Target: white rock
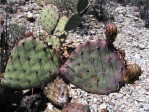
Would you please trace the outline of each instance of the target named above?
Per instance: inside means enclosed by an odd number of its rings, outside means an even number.
[[[141,50],[145,48],[145,44],[141,43],[140,45],[139,43],[139,47]]]
[[[33,18],[33,13],[29,12],[27,14],[27,18]]]
[[[51,110],[53,109],[53,105],[50,103],[48,103],[48,109]]]

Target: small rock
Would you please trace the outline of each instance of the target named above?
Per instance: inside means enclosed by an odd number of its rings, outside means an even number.
[[[56,108],[50,103],[49,104],[48,102],[47,107],[44,111],[45,112],[62,112],[60,110]]]
[[[138,47],[142,50],[145,49],[145,44],[141,43],[141,45],[140,43]]]
[[[101,110],[107,110],[107,104],[105,103],[103,103],[99,106],[98,111],[101,112],[103,111]]]
[[[29,12],[27,14],[27,18],[33,18],[33,14]]]

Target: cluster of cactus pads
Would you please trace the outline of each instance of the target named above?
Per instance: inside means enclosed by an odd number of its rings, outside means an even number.
[[[91,93],[100,94],[107,94],[118,91],[126,83],[133,83],[141,74],[141,69],[135,64],[128,64],[125,58],[125,54],[123,50],[117,49],[114,47],[113,42],[115,41],[118,31],[116,26],[113,22],[107,27],[105,31],[106,39],[91,40],[84,42],[76,47],[76,48],[69,56],[66,60],[62,60],[61,52],[65,52],[61,50],[64,49],[62,44],[65,40],[67,36],[67,32],[74,29],[79,26],[81,22],[82,14],[87,8],[89,3],[88,0],[34,0],[39,4],[43,3],[48,5],[44,6],[42,10],[40,15],[42,24],[45,30],[50,34],[45,39],[41,40],[34,37],[32,33],[27,33],[31,37],[26,37],[24,27],[19,27],[15,24],[9,25],[9,30],[8,30],[13,38],[10,38],[8,43],[12,44],[12,48],[6,68],[4,73],[0,74],[1,78],[0,79],[1,82],[0,87],[0,93],[3,92],[4,87],[7,87],[15,89],[29,89],[42,87],[46,85],[44,88],[44,92],[48,99],[55,105],[61,108],[63,108],[62,112],[90,112],[89,106],[76,103],[69,103],[69,97],[67,85],[64,81],[69,82],[81,89]],[[59,54],[56,52],[60,52]]]
[[[19,41],[12,51],[4,74],[4,78],[2,80],[2,86],[5,86],[18,89],[22,89],[39,87],[45,84],[50,82],[59,74],[65,79],[73,84],[78,87],[88,92],[99,94],[108,94],[117,91],[123,86],[124,82],[130,82],[129,77],[132,80],[141,75],[141,69],[137,65],[131,64],[127,65],[127,63],[123,54],[121,49],[121,51],[115,48],[111,41],[109,37],[105,40],[95,40],[87,41],[79,45],[70,55],[64,64],[60,62],[60,59],[50,47],[44,42],[40,40],[30,37]],[[116,27],[114,24],[110,24],[107,28],[106,32],[109,32],[108,36],[116,34],[117,30],[112,30]],[[45,92],[51,96],[48,91]],[[111,37],[113,41],[115,37]],[[54,44],[54,40],[53,41]]]
[[[79,26],[79,25],[81,22],[81,15],[80,15],[88,6],[88,0],[49,0],[49,1],[42,1],[46,3],[48,2],[48,5],[44,6],[43,10],[41,12],[41,22],[44,28],[49,34],[53,34],[55,30],[56,34],[58,32],[68,31],[74,29]],[[70,13],[69,9],[72,10],[71,13]],[[39,2],[38,0],[37,3]],[[62,6],[62,10],[61,8]]]

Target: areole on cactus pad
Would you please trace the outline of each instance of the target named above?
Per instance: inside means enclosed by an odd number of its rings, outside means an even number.
[[[51,49],[46,48],[46,45],[41,41],[37,39],[30,38],[26,38],[26,39],[21,40],[15,47],[12,51],[4,74],[4,78],[2,80],[2,85],[4,86],[13,88],[18,89],[26,89],[30,88],[39,87],[45,83],[47,83],[53,80],[53,78],[57,76],[59,63],[59,59],[57,57],[53,52]]]
[[[68,59],[62,67],[61,65],[60,72],[64,78],[65,78],[70,82],[76,86],[88,92],[99,94],[108,94],[112,92],[115,92],[119,90],[122,85],[123,87],[124,81],[124,76],[125,76],[127,72],[126,63],[125,61],[119,52],[112,45],[108,46],[107,42],[104,40],[93,40],[91,41],[82,43],[82,44],[78,46],[74,52],[72,53],[71,54]]]

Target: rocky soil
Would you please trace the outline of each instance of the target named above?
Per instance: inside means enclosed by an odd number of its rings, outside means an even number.
[[[77,102],[89,105],[91,112],[100,112],[104,111],[115,112],[149,112],[149,43],[148,45],[149,39],[149,29],[145,27],[145,21],[140,18],[139,8],[135,6],[127,5],[125,6],[117,3],[117,7],[110,13],[113,14],[114,20],[112,20],[117,26],[119,30],[119,33],[116,40],[114,44],[117,48],[121,48],[125,50],[126,54],[126,58],[129,62],[133,63],[137,63],[141,68],[143,72],[137,81],[133,84],[126,84],[124,88],[123,86],[118,93],[112,93],[108,95],[101,95],[91,94],[79,89],[72,85],[73,84],[68,85],[69,90],[69,94],[72,99],[71,102]],[[7,15],[8,23],[12,23],[14,22],[20,24],[26,25],[28,31],[32,31],[36,37],[48,35],[43,29],[40,23],[39,13],[41,9],[34,1],[29,1],[25,2],[22,0],[20,4],[19,0],[13,2],[13,9],[12,7],[8,10],[10,15]],[[93,13],[90,11],[84,15],[83,21],[81,26],[74,31],[69,32],[69,36],[66,42],[72,46],[76,46],[82,42],[82,41],[99,38],[105,38],[104,34],[104,30],[106,25],[105,22],[99,22]],[[5,18],[6,14],[3,8],[8,9],[6,5],[0,5],[0,18]],[[32,16],[36,20],[32,21],[28,20],[28,16]],[[54,108],[50,103],[47,108],[51,110]],[[55,108],[55,112],[57,112],[56,110]]]

